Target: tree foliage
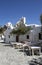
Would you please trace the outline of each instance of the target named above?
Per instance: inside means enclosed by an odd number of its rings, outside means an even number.
[[[0,34],[2,34],[4,30],[1,26],[0,30]]]
[[[42,25],[42,13],[40,16],[40,21]]]
[[[19,27],[19,28],[15,30],[13,29],[11,33],[12,34],[22,35],[27,33],[27,32],[31,30],[31,27],[27,28],[28,27]]]
[[[3,34],[6,29],[7,29],[6,26],[1,27],[3,26],[1,26],[0,29],[0,34]]]

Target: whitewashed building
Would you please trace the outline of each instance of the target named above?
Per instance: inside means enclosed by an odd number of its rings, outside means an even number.
[[[41,31],[41,25],[31,24],[27,25],[26,22],[26,18],[24,17],[22,17],[16,24],[14,27],[10,22],[6,24],[7,28],[8,29],[4,32],[5,40],[6,43],[9,43],[13,41],[14,42],[26,41],[37,42],[42,40],[41,37],[40,33]],[[32,27],[32,30],[31,30],[24,35],[20,35],[19,38],[19,40],[17,36],[18,35],[13,34],[15,35],[11,35],[10,32],[13,30],[11,29],[16,29],[21,26],[24,27],[24,26],[28,27]]]

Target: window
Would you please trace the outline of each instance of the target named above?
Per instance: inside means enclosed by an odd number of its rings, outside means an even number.
[[[27,39],[29,39],[29,35],[27,35]]]
[[[42,40],[42,36],[41,38],[42,34],[40,32],[39,35],[39,39]]]
[[[7,36],[10,38],[10,35]]]
[[[4,38],[4,41],[6,41],[6,38]]]

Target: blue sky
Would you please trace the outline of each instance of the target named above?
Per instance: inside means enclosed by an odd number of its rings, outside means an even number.
[[[13,23],[11,24],[16,24],[16,23],[19,19],[20,18],[23,16],[26,17],[27,24],[40,24],[40,15],[42,12],[42,0],[0,0],[0,25],[3,25],[10,21]]]

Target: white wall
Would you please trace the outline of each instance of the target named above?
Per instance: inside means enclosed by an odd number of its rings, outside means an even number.
[[[36,27],[35,29],[34,27],[34,31],[33,29],[30,34],[30,38],[31,42],[38,42],[39,40],[39,34],[41,30],[40,27]]]
[[[25,41],[25,40],[33,42],[37,42],[39,40],[38,36],[39,38],[40,28],[41,27],[34,27],[34,29],[29,32],[28,32],[24,35],[20,35],[19,38],[19,43],[21,41]],[[6,41],[4,42],[9,43],[9,41],[13,41],[16,42],[16,35],[12,35],[11,37],[10,32],[12,31],[11,27],[10,29],[7,29],[4,33]],[[27,35],[29,35],[29,39],[27,39]],[[10,35],[10,38],[7,36]]]
[[[26,34],[22,35],[19,36],[19,41],[30,41],[30,35],[28,31]],[[29,35],[29,39],[27,39],[27,35]]]

